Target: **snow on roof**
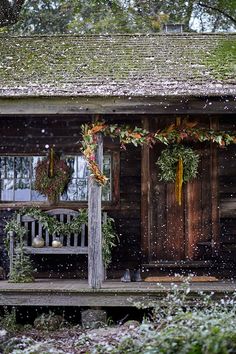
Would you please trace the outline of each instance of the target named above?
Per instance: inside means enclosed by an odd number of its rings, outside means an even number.
[[[162,96],[236,95],[236,34],[184,34],[115,35],[89,36],[50,36],[12,37],[0,36],[0,97],[29,96],[140,96]]]

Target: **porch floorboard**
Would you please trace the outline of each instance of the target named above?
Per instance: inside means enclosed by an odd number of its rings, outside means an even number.
[[[38,279],[33,283],[20,284],[18,283],[9,283],[6,281],[0,281],[0,306],[74,306],[91,307],[95,306],[110,307],[117,307],[134,306],[134,302],[151,299],[159,299],[165,296],[171,287],[171,283],[165,282],[160,288],[156,283],[140,282],[123,283],[118,280],[108,280],[104,282],[101,289],[97,290],[89,289],[87,280],[69,279]],[[236,291],[236,280],[220,280],[217,282],[195,282],[190,284],[190,298],[198,296],[198,292],[202,291],[207,293],[214,292],[214,298],[220,298],[227,294],[229,295]]]

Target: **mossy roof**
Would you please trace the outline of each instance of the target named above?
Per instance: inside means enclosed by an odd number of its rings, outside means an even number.
[[[223,95],[236,95],[236,34],[164,34],[154,35],[149,35],[60,36],[7,37],[0,35],[0,96],[141,96],[176,96]]]

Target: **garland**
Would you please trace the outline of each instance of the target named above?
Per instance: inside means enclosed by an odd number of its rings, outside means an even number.
[[[187,182],[191,180],[197,176],[197,172],[199,161],[199,155],[189,147],[185,147],[180,144],[176,144],[170,146],[162,151],[161,154],[156,163],[160,169],[159,176],[161,180],[168,183],[171,182],[175,182],[176,199],[181,206],[182,184]]]
[[[79,215],[71,220],[70,223],[64,223],[54,218],[38,208],[22,208],[20,214],[23,215],[28,215],[39,221],[42,225],[43,229],[47,230],[51,234],[58,236],[62,234],[66,236],[72,233],[76,233],[81,230],[83,224],[88,224],[88,214],[87,210],[83,209],[79,209]],[[118,237],[115,231],[114,226],[114,219],[108,216],[102,224],[102,230],[103,238],[102,242],[103,254],[103,261],[106,268],[111,262],[111,252],[112,248],[116,246],[115,242]],[[8,235],[10,231],[14,232],[17,242],[23,239],[24,234],[25,235],[26,231],[25,227],[20,224],[17,219],[17,212],[10,220],[6,222],[5,231]],[[7,248],[9,248],[9,240],[6,241]]]
[[[162,143],[166,145],[173,144],[178,144],[186,140],[190,140],[194,142],[203,142],[208,141],[216,143],[220,146],[228,145],[236,142],[236,132],[231,133],[223,131],[216,131],[212,129],[197,128],[195,122],[193,123],[185,120],[180,124],[172,124],[168,127],[162,130],[158,130],[156,133],[151,133],[144,129],[136,127],[133,128],[126,125],[108,124],[103,121],[97,121],[91,124],[86,124],[82,126],[82,146],[81,150],[84,155],[91,173],[91,175],[99,185],[106,185],[107,179],[103,174],[96,163],[95,154],[97,146],[97,134],[101,133],[105,136],[109,136],[113,138],[119,138],[120,140],[121,148],[125,148],[125,145],[132,144],[135,146],[142,146],[145,144],[151,146],[157,143]]]
[[[51,149],[49,158],[44,159],[38,162],[35,168],[36,177],[35,182],[35,190],[44,195],[52,202],[57,202],[58,196],[64,192],[65,188],[69,182],[70,178],[70,169],[64,161],[54,157],[53,149]]]

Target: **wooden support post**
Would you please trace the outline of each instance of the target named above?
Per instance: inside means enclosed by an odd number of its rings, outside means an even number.
[[[213,256],[217,256],[219,251],[220,243],[220,231],[219,208],[219,182],[218,178],[219,173],[218,168],[219,168],[218,159],[218,150],[216,144],[211,143],[211,168],[211,172],[210,176],[211,178],[211,211],[212,233],[212,250]],[[215,117],[210,119],[210,129],[219,129],[219,119]]]
[[[88,283],[90,288],[97,289],[101,288],[104,275],[102,256],[102,240],[101,217],[101,186],[90,176],[89,180],[88,203],[88,233],[89,237],[88,246]],[[97,148],[95,154],[95,160],[102,171],[103,159],[103,138],[101,133],[97,133]]]
[[[142,147],[141,166],[141,245],[143,260],[143,262],[149,262],[150,252],[150,212],[151,208],[150,201],[150,150],[149,146],[145,145]],[[143,120],[143,128],[149,131],[149,121],[146,116]]]

